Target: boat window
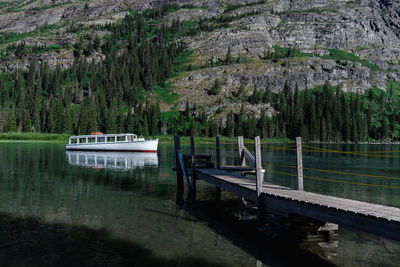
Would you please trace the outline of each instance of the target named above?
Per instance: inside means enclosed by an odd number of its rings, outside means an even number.
[[[115,136],[110,136],[112,137],[107,137],[107,142],[115,142]]]
[[[97,165],[104,165],[105,163],[105,161],[103,156],[98,156],[97,159]]]
[[[88,143],[95,143],[95,137],[88,137]]]
[[[79,143],[86,143],[86,138],[79,138]]]
[[[95,166],[95,161],[96,163],[95,158],[95,156],[87,156],[87,164],[85,165],[90,166]]]
[[[117,141],[121,142],[122,141],[126,141],[126,136],[118,136],[117,139]]]
[[[105,137],[97,137],[97,142],[100,143],[105,142]]]
[[[130,135],[127,136],[127,141],[130,142],[132,141],[132,136]]]
[[[72,144],[76,144],[77,143],[77,139],[76,138],[72,138],[70,143]]]

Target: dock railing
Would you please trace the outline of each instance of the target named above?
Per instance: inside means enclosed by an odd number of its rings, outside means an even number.
[[[239,166],[221,166],[221,159],[220,138],[216,136],[216,161],[211,164],[213,162],[201,162],[207,166],[213,165],[218,169],[228,171],[241,172],[243,176],[249,175],[255,175],[256,179],[257,197],[259,197],[262,191],[262,187],[264,180],[264,176],[265,170],[262,166],[261,146],[260,137],[258,136],[254,138],[254,155],[245,147],[243,136],[238,136],[237,139],[238,148]],[[180,145],[180,136],[175,136],[174,138],[177,172],[177,200],[179,201],[183,200],[184,184],[186,183],[191,198],[196,199],[196,160],[201,159],[205,160],[206,156],[200,156],[195,154],[195,146],[194,137],[190,138],[191,149],[190,160],[190,169],[186,169],[186,164],[184,159],[188,159],[190,156],[183,156]],[[301,141],[301,137],[296,137],[296,159],[298,186],[298,190],[304,190],[303,181],[302,147]],[[220,199],[221,193],[220,188],[217,186],[217,199]],[[249,166],[245,163],[248,162]]]

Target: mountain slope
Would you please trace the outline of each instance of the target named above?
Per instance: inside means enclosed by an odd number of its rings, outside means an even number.
[[[129,51],[129,34],[120,34],[112,24],[119,25],[123,17],[146,10],[144,26],[148,40],[157,42],[161,28],[170,27],[171,32],[165,33],[169,42],[185,43],[187,50],[174,58],[161,60],[169,68],[173,68],[173,75],[167,74],[168,80],[157,79],[158,85],[143,78],[140,85],[135,85],[138,102],[130,102],[121,94],[116,102],[125,106],[116,116],[121,118],[120,124],[131,115],[126,110],[144,110],[147,117],[136,123],[135,130],[139,131],[150,124],[153,105],[157,105],[164,116],[152,126],[158,128],[154,133],[187,133],[195,131],[202,134],[241,134],[245,126],[241,120],[245,118],[252,129],[257,124],[263,129],[263,135],[274,136],[304,134],[314,139],[357,140],[371,137],[376,139],[389,137],[389,131],[394,139],[398,137],[397,113],[392,110],[396,105],[400,79],[399,0],[386,1],[380,0],[345,1],[309,0],[290,1],[282,0],[252,1],[184,1],[176,2],[164,8],[165,1],[21,1],[2,2],[0,14],[0,46],[1,56],[0,69],[7,73],[17,73],[21,70],[28,70],[32,64],[48,63],[49,69],[70,68],[75,70],[77,62],[102,63],[111,55],[118,57]],[[79,81],[61,81],[61,88],[73,87],[80,95],[73,104],[77,105],[76,116],[82,113],[81,107],[87,94],[97,90],[93,85],[85,86]],[[351,111],[348,124],[341,124],[335,129],[331,126],[332,120],[339,119],[340,111],[336,111],[333,119],[326,116],[335,108],[327,103],[335,96],[345,112]],[[315,125],[302,114],[302,118],[296,118],[296,105],[307,106],[306,99],[318,111],[304,111],[319,117]],[[369,112],[376,106],[376,101],[389,106],[373,116]],[[96,123],[106,131],[106,114]],[[1,109],[8,116],[14,105],[10,103]],[[46,108],[47,114],[52,97],[47,93],[42,96],[49,102]],[[18,82],[18,73],[9,83],[15,86]],[[360,99],[350,92],[365,93]],[[115,109],[113,101],[107,104],[107,109]],[[288,131],[294,123],[298,124],[293,132]],[[121,88],[128,78],[121,78]],[[20,118],[17,123],[18,129],[22,127]],[[233,121],[236,127],[227,130]],[[63,103],[64,109],[68,109],[68,103]],[[77,131],[76,125],[68,131]],[[246,135],[256,134],[253,129]],[[46,126],[40,129],[53,129]],[[296,94],[300,97],[297,104]],[[266,133],[266,127],[272,129]]]

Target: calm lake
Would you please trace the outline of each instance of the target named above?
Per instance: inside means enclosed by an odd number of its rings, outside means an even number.
[[[236,198],[223,192],[223,203],[215,203],[215,188],[202,182],[198,186],[198,202],[195,207],[191,204],[176,205],[175,200],[176,189],[175,162],[173,145],[159,145],[158,154],[66,152],[64,143],[34,143],[0,142],[0,263],[4,266],[70,266],[74,265],[101,266],[256,266],[282,266],[303,261],[344,266],[398,266],[400,262],[400,243],[371,235],[340,227],[335,238],[328,242],[313,242],[305,240],[284,245],[256,240],[256,233],[243,234],[243,226],[227,214],[232,213],[238,202]],[[319,148],[304,147],[303,159],[305,180],[303,185],[307,191],[400,207],[400,145],[315,145]],[[271,146],[265,145],[263,153],[263,166],[266,170],[265,181],[296,188],[296,177],[276,173],[295,173],[295,151],[279,149],[285,145]],[[237,165],[238,161],[235,145],[222,145],[222,164]],[[215,147],[211,145],[196,145],[196,153],[215,155]],[[190,147],[183,145],[184,153],[190,153]],[[331,153],[333,149],[347,153]],[[370,176],[352,175],[348,173],[365,174]],[[329,153],[320,149],[328,149]]]

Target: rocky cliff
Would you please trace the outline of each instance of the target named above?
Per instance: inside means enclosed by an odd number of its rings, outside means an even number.
[[[213,1],[179,1],[185,7],[170,13],[164,22],[172,23],[178,19],[187,23],[202,23],[215,25],[215,29],[184,37],[185,41],[192,52],[188,70],[171,80],[172,89],[179,96],[173,105],[184,108],[187,101],[194,102],[210,113],[215,113],[217,109],[222,110],[222,116],[230,110],[238,111],[241,105],[234,96],[240,85],[244,85],[249,95],[256,87],[263,90],[268,87],[273,91],[281,91],[286,81],[292,88],[297,87],[301,90],[318,86],[328,81],[333,85],[338,85],[347,91],[361,92],[372,87],[377,87],[386,90],[388,81],[400,81],[400,0],[358,0],[354,1],[340,0],[277,0],[255,1],[217,0]],[[99,1],[52,0],[29,1],[3,1],[0,13],[1,48],[3,52],[0,68],[5,71],[29,67],[31,56],[18,57],[14,54],[5,52],[10,44],[23,42],[31,46],[38,45],[44,46],[59,45],[60,49],[34,55],[41,61],[48,61],[53,67],[59,64],[65,67],[71,65],[74,59],[71,45],[87,32],[94,32],[100,36],[105,33],[96,31],[94,25],[112,23],[124,16],[129,9],[136,10],[144,9],[160,5],[163,1],[140,0],[118,1]],[[208,92],[217,77],[222,86],[220,95],[210,95]],[[258,115],[261,107],[247,104],[248,111]],[[226,61],[228,49],[233,60]],[[101,61],[101,54],[91,56]],[[163,110],[168,110],[171,105],[163,105]],[[266,103],[263,108],[273,112]],[[76,26],[80,29],[70,30]],[[10,32],[15,33],[10,38]]]

